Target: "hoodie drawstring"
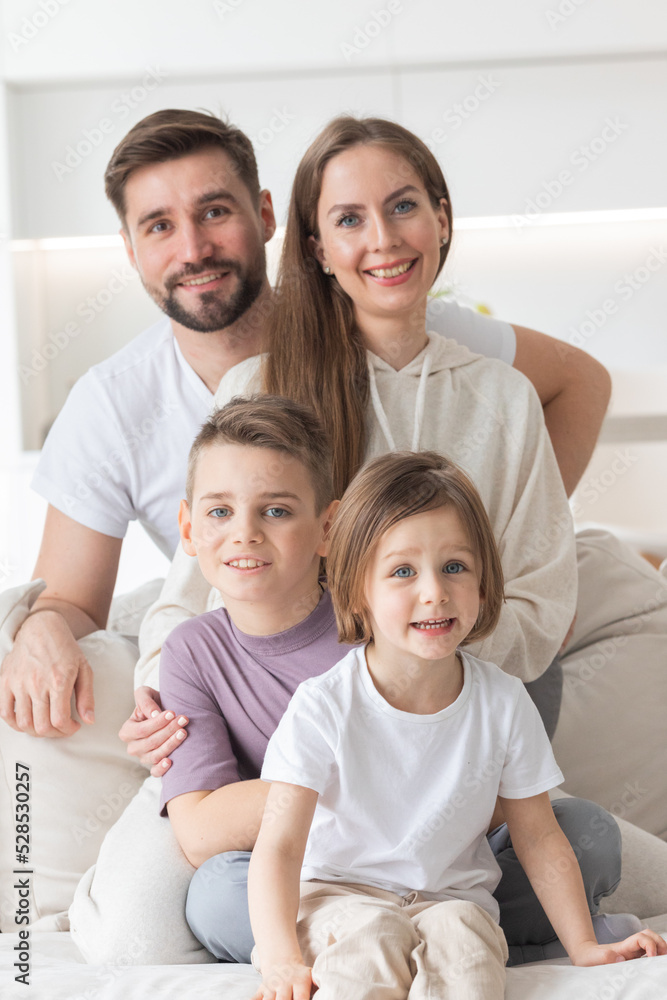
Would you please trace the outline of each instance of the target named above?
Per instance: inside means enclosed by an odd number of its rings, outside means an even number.
[[[427,381],[432,366],[431,353],[427,350],[422,366],[416,401],[411,451],[418,451],[423,422]],[[384,434],[389,450],[393,451],[397,450],[384,408],[380,399],[373,364],[369,360],[369,378],[371,399],[378,422]]]

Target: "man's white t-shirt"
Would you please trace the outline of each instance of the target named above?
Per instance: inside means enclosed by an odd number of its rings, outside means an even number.
[[[267,781],[279,781],[314,789],[319,795],[301,873],[302,880],[344,881],[379,887],[404,895],[415,889],[432,899],[465,899],[479,904],[498,920],[498,906],[492,895],[501,874],[486,837],[498,795],[509,798],[533,797],[563,782],[539,714],[521,681],[493,665],[461,651],[464,673],[463,689],[453,704],[433,715],[412,714],[395,709],[378,692],[366,666],[365,647],[355,648],[325,674],[304,681],[296,691],[267,748],[261,778]]]
[[[171,322],[165,317],[108,359],[90,369],[72,389],[47,438],[31,487],[53,506],[82,525],[112,537],[124,538],[130,520],[139,520],[160,549],[171,559],[179,542],[177,516],[179,503],[184,494],[185,474],[190,446],[212,407],[213,395],[185,360],[172,333]],[[428,328],[465,344],[471,351],[513,363],[516,343],[512,326],[450,301],[435,300],[428,305]]]

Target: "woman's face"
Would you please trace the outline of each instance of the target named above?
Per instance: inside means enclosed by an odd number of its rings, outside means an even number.
[[[312,246],[322,266],[327,266],[354,303],[356,318],[362,332],[374,319],[400,315],[406,317],[423,307],[439,266],[441,241],[449,236],[445,198],[435,210],[420,177],[408,161],[394,151],[378,145],[360,145],[347,150],[333,158],[325,168],[318,208],[319,241],[312,237]]]

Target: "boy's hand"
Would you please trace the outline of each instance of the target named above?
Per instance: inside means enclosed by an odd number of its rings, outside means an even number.
[[[309,1000],[316,986],[312,978],[312,970],[300,962],[271,966],[263,975],[262,985],[251,1000]]]
[[[649,957],[667,954],[667,942],[658,934],[648,929],[637,933],[620,942],[602,945],[592,942],[587,942],[570,956],[573,964],[579,966],[589,966],[607,964],[639,958],[645,955]]]
[[[135,691],[135,710],[119,731],[119,736],[127,745],[127,752],[131,755],[139,758],[140,762],[150,768],[150,773],[158,778],[168,770],[172,763],[168,756],[181,745],[187,734],[186,727],[189,721],[185,716],[176,717],[172,711],[162,711],[159,693],[150,687],[142,686]]]

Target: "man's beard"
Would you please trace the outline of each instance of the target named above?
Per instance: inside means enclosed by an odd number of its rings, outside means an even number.
[[[262,244],[255,257],[245,269],[237,260],[206,258],[198,265],[190,265],[176,278],[166,282],[167,295],[144,283],[145,290],[167,316],[187,329],[202,333],[214,332],[231,326],[247,312],[257,299],[266,278],[266,263],[264,246]],[[175,296],[175,290],[180,282],[208,273],[219,271],[231,272],[238,276],[237,289],[227,297],[219,290],[199,293],[196,310],[185,307]]]

